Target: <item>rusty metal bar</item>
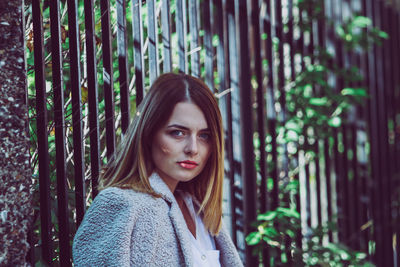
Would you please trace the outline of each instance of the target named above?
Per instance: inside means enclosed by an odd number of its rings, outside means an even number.
[[[85,25],[86,47],[87,80],[88,88],[89,119],[90,135],[90,153],[91,171],[92,193],[93,199],[97,194],[97,187],[100,168],[100,151],[99,132],[98,109],[98,97],[97,74],[96,50],[94,20],[94,0],[88,0],[84,2]]]
[[[47,133],[48,122],[46,100],[45,69],[44,62],[44,49],[43,26],[43,22],[41,6],[39,0],[32,0],[32,6],[34,49],[35,80],[36,96],[37,122],[37,140],[39,167],[39,180],[40,202],[41,239],[42,243],[41,250],[41,257],[46,264],[52,264],[53,253],[52,249],[51,224],[50,189],[49,159],[48,148],[48,131]]]
[[[52,82],[54,109],[55,136],[56,156],[56,166],[57,188],[58,218],[59,254],[59,258],[63,266],[71,266],[71,256],[70,239],[68,198],[66,168],[66,144],[65,131],[64,108],[64,95],[63,76],[62,72],[63,68],[62,62],[60,16],[60,4],[59,0],[50,1],[50,16],[52,64]]]
[[[104,86],[103,84],[105,107],[106,129],[106,139],[107,155],[107,159],[110,160],[114,152],[116,144],[115,136],[114,117],[115,108],[114,103],[113,73],[112,56],[112,40],[110,20],[110,4],[109,0],[100,0],[101,12],[102,42],[103,60],[103,78]]]

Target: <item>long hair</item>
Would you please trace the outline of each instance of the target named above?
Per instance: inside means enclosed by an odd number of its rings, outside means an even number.
[[[111,187],[130,188],[134,190],[147,193],[155,197],[161,197],[150,187],[149,177],[155,168],[152,158],[151,147],[155,133],[168,121],[177,103],[184,102],[189,102],[198,106],[204,114],[211,133],[211,152],[207,162],[201,173],[189,182],[179,183],[177,188],[182,189],[192,194],[201,203],[199,213],[202,212],[204,225],[213,235],[217,235],[221,227],[222,213],[222,190],[224,170],[223,164],[224,160],[224,143],[222,121],[221,116],[216,99],[208,87],[200,79],[184,74],[165,73],[161,75],[154,83],[138,108],[138,112],[129,127],[117,151],[113,156],[111,160],[102,170],[99,182],[99,190]]]

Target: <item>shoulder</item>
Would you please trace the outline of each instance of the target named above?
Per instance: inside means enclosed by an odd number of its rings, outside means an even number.
[[[101,191],[96,197],[87,211],[82,222],[75,235],[73,245],[73,255],[76,266],[119,266],[126,265],[130,260],[131,249],[136,246],[134,241],[141,244],[148,239],[155,240],[153,243],[158,239],[149,236],[147,228],[152,227],[160,216],[160,214],[166,214],[163,202],[164,200],[155,198],[150,195],[129,189],[123,189],[114,187],[110,187]],[[133,236],[138,237],[137,231],[143,234],[143,239],[136,238],[132,239]]]
[[[135,191],[131,189],[123,189],[115,187],[110,187],[101,191],[95,198],[85,214],[84,219],[80,228],[90,227],[93,225],[107,225],[107,227],[122,227],[133,228],[137,221],[143,217],[155,218],[168,209],[168,206],[163,199],[154,197],[145,193]]]
[[[99,212],[107,210],[115,212],[121,211],[140,212],[147,212],[150,210],[158,209],[164,206],[162,202],[166,202],[162,198],[158,198],[154,197],[149,194],[141,192],[136,191],[131,189],[124,189],[116,187],[108,187],[100,192],[96,197],[93,202],[89,209],[90,210],[98,210]]]

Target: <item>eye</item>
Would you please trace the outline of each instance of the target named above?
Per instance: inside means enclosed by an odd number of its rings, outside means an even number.
[[[179,137],[184,136],[184,132],[180,130],[173,130],[169,132],[170,135],[174,137]]]
[[[199,136],[200,138],[206,141],[209,141],[211,139],[211,135],[208,133],[201,133]]]

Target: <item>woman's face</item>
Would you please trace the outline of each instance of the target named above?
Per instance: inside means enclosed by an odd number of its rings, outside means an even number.
[[[156,171],[168,186],[173,193],[178,183],[189,181],[196,177],[203,169],[206,164],[210,154],[211,134],[207,124],[206,118],[200,108],[194,104],[186,102],[179,102],[175,107],[170,117],[165,125],[161,127],[155,135],[152,144],[152,158],[155,165]]]

